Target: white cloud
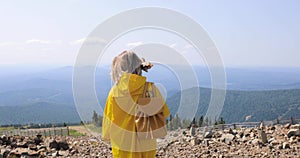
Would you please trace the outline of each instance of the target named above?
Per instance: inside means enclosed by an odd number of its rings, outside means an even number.
[[[129,47],[135,47],[143,44],[143,42],[139,41],[140,42],[135,42],[129,43],[125,46]]]
[[[82,38],[78,40],[72,41],[69,43],[72,45],[80,45],[84,43],[89,44],[106,44],[107,42],[107,41],[101,38],[97,37],[90,37],[86,38]]]
[[[195,48],[190,44],[186,44],[185,47],[185,49],[190,49]]]
[[[0,47],[13,47],[20,46],[18,47],[22,46],[21,47],[28,45],[44,45],[48,44],[46,45],[51,44],[62,44],[62,40],[57,40],[51,41],[47,40],[33,39],[29,39],[31,40],[27,40],[22,42],[14,42],[8,41],[4,42],[0,42]]]
[[[177,46],[177,44],[175,43],[172,44],[168,46],[172,48],[176,48],[174,47]]]
[[[20,44],[16,42],[2,42],[1,44],[0,42],[0,47],[13,46]]]
[[[52,42],[47,40],[34,39],[30,39],[30,40],[25,41],[25,44],[49,44]]]

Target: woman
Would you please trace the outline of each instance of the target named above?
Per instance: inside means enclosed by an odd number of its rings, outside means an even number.
[[[137,136],[135,122],[136,104],[139,98],[141,98],[144,92],[146,80],[146,77],[142,76],[142,70],[147,71],[153,66],[150,62],[145,62],[144,59],[140,59],[136,54],[130,51],[125,51],[115,57],[112,63],[112,69],[111,73],[112,79],[115,83],[109,93],[104,111],[104,116],[102,128],[102,136],[104,140],[110,140],[112,147],[112,152],[114,157],[127,158],[151,158],[155,157],[156,153],[156,139],[141,139]],[[165,102],[163,106],[163,114],[166,119],[169,116],[170,112]],[[155,90],[157,96],[161,96],[158,89],[154,86],[150,86]]]

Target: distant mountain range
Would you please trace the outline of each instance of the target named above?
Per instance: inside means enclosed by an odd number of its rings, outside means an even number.
[[[43,70],[26,69],[23,72],[21,67],[16,68],[0,68],[0,125],[9,124],[44,123],[71,123],[80,122],[80,118],[76,110],[73,98],[72,87],[72,75],[73,67],[66,67]],[[248,121],[272,120],[278,117],[283,117],[298,116],[300,107],[300,92],[296,89],[300,89],[300,71],[296,68],[245,68],[241,69],[233,68],[227,68],[227,90],[225,103],[221,115],[227,122],[236,122],[245,121],[245,116],[252,116]],[[150,72],[145,74],[149,80],[163,85],[167,94],[167,102],[174,115],[177,110],[181,96],[180,85],[180,81],[174,73],[167,68],[157,64]],[[109,74],[109,66],[105,66],[96,68],[95,77],[95,87],[100,105],[95,111],[102,113],[101,108],[103,109],[108,92],[112,85]],[[206,87],[200,89],[200,103],[197,112],[197,117],[205,114],[210,98],[210,77],[208,68],[198,67],[194,67],[200,87]],[[182,91],[182,93],[188,93],[191,101],[197,96],[193,96],[195,88],[190,88]],[[88,111],[85,118],[90,118],[92,111]],[[185,72],[185,67],[177,67],[181,71]],[[86,67],[87,70],[92,67]]]
[[[227,90],[224,104],[223,109],[220,116],[228,123],[238,122],[267,121],[272,121],[278,119],[289,119],[292,117],[296,118],[300,118],[300,89],[291,89],[289,90],[276,90],[254,91]],[[186,100],[189,100],[186,102],[192,104],[195,102],[195,98],[200,98],[200,100],[196,114],[196,118],[199,118],[201,116],[205,116],[210,101],[211,89],[204,88],[200,88],[200,95],[198,96],[195,95],[199,88],[191,88],[175,94],[172,97],[168,98],[167,102],[171,108],[171,112],[174,116],[176,113],[180,103],[180,98],[183,93],[189,94]],[[246,121],[246,116],[248,118]],[[210,120],[213,122],[214,120]]]

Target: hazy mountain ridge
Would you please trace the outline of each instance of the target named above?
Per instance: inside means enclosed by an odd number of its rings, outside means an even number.
[[[1,124],[12,123],[30,123],[58,121],[67,122],[78,122],[79,118],[74,103],[72,91],[72,77],[73,67],[64,67],[60,68],[50,69],[43,71],[29,71],[26,73],[22,72],[20,67],[15,74],[10,70],[0,72],[0,116]],[[300,72],[295,69],[271,69],[242,69],[226,68],[228,88],[225,104],[221,115],[229,122],[238,121],[244,121],[244,116],[253,115],[251,120],[270,120],[280,116],[287,117],[299,107],[298,100],[291,101],[291,96],[298,98],[293,94],[298,94],[298,90],[291,89],[300,89]],[[147,77],[149,81],[162,84],[166,89],[168,103],[173,114],[177,111],[176,105],[179,104],[180,98],[179,89],[180,91],[180,80],[171,72],[166,68],[157,64],[149,73],[144,73]],[[105,101],[112,84],[109,73],[110,73],[109,65],[104,67],[97,67],[95,74],[95,87],[100,105],[104,107]],[[200,67],[195,67],[195,72],[197,73],[200,87],[210,87],[210,78],[208,69]],[[196,116],[203,115],[207,108],[210,98],[210,89],[202,88],[201,91],[200,105]],[[264,109],[271,106],[271,110],[264,112],[269,114],[264,118],[260,117],[261,111],[254,109]],[[191,95],[190,102],[195,97],[192,89],[182,91]],[[44,106],[53,112],[45,113],[40,110]],[[38,117],[32,117],[34,113],[41,113],[45,115]],[[289,89],[291,90],[273,91],[268,91],[271,89]],[[235,110],[236,115],[230,116],[231,110]],[[84,67],[81,69],[90,69],[93,67]],[[275,106],[286,107],[281,109]],[[15,117],[7,117],[8,114]],[[259,99],[259,103],[254,101]],[[29,108],[31,112],[27,113]],[[184,68],[180,67],[183,72]],[[278,98],[286,98],[281,100]],[[272,113],[279,113],[275,115]]]
[[[265,121],[274,120],[278,118],[288,118],[293,117],[300,118],[300,89],[292,89],[290,90],[278,90],[256,91],[249,91],[227,90],[224,105],[221,114],[225,121],[229,123],[235,122],[254,121]],[[194,101],[196,97],[200,97],[200,102],[197,110],[196,117],[205,116],[210,101],[211,89],[204,88],[200,88],[200,96],[195,96],[197,88],[192,88],[187,90],[182,91],[182,93],[188,93],[187,100]],[[179,102],[181,95],[180,91],[174,95],[168,98],[167,102],[171,108],[172,115],[175,115],[179,105]],[[250,116],[249,120],[245,120],[246,116]]]

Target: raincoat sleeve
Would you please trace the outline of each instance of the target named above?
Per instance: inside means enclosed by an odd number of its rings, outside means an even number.
[[[163,109],[163,113],[165,118],[169,117],[170,113],[169,109],[166,103],[167,102],[164,102]],[[157,96],[163,97],[162,96],[159,90],[155,85],[154,87],[156,91]]]
[[[112,111],[113,113],[112,97],[111,93],[110,93],[107,99],[105,107],[103,116],[102,129],[102,138],[105,140],[110,140],[110,131],[112,122],[114,118],[113,119],[113,115]]]

